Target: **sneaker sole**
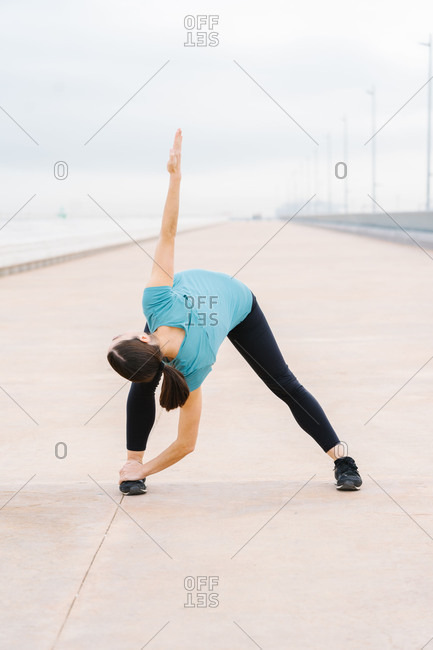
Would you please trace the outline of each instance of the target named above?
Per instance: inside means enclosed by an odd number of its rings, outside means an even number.
[[[137,485],[133,485],[129,487],[127,491],[122,490],[120,486],[119,487],[119,491],[124,495],[134,495],[145,494],[147,490],[147,486]]]
[[[361,486],[357,486],[352,483],[345,483],[341,485],[337,485],[336,483],[336,487],[338,490],[345,491],[354,491],[359,490]]]
[[[131,488],[130,491],[126,492],[121,491],[122,494],[126,496],[131,495],[136,495],[145,494],[147,490],[145,488],[145,490],[138,488]]]

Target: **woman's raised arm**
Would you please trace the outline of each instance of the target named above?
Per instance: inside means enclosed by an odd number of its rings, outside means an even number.
[[[181,157],[182,135],[181,129],[177,129],[167,166],[170,177],[168,192],[164,209],[159,238],[155,252],[154,261],[150,278],[146,286],[160,286],[173,285],[174,267],[174,249],[178,218],[179,208],[179,201],[181,174]]]

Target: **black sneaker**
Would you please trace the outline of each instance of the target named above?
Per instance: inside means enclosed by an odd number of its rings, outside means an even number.
[[[336,488],[343,491],[358,490],[362,484],[362,480],[357,470],[358,468],[353,458],[346,456],[336,460],[334,463],[335,467],[334,474],[336,481]]]
[[[140,480],[128,481],[124,481],[119,484],[119,489],[123,494],[128,495],[135,495],[142,494],[146,493],[147,489],[145,483],[145,478]]]

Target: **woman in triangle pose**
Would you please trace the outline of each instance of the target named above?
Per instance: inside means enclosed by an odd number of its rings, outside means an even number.
[[[114,370],[131,382],[127,403],[127,461],[120,471],[119,490],[125,494],[143,494],[146,490],[145,478],[177,462],[194,450],[200,422],[202,403],[201,385],[211,370],[221,343],[227,337],[263,382],[275,395],[286,403],[299,426],[335,461],[333,469],[337,490],[358,490],[362,483],[354,458],[343,454],[343,445],[316,399],[301,385],[286,363],[254,294],[244,283],[226,274],[199,269],[174,273],[174,253],[179,207],[182,134],[178,128],[166,167],[171,176],[150,278],[144,290],[142,302],[146,323],[145,330],[128,332],[113,338],[106,357]],[[176,440],[155,458],[143,460],[148,438],[155,420],[155,390],[163,377],[159,403],[167,410],[179,408],[178,434]]]

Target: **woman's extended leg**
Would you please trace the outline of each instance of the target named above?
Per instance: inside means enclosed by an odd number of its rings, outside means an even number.
[[[326,452],[331,451],[330,456],[336,458],[332,451],[340,441],[317,400],[303,387],[288,367],[283,357],[267,321],[253,294],[253,303],[251,312],[239,325],[229,332],[228,338],[270,390],[288,405],[297,422],[321,447]]]

